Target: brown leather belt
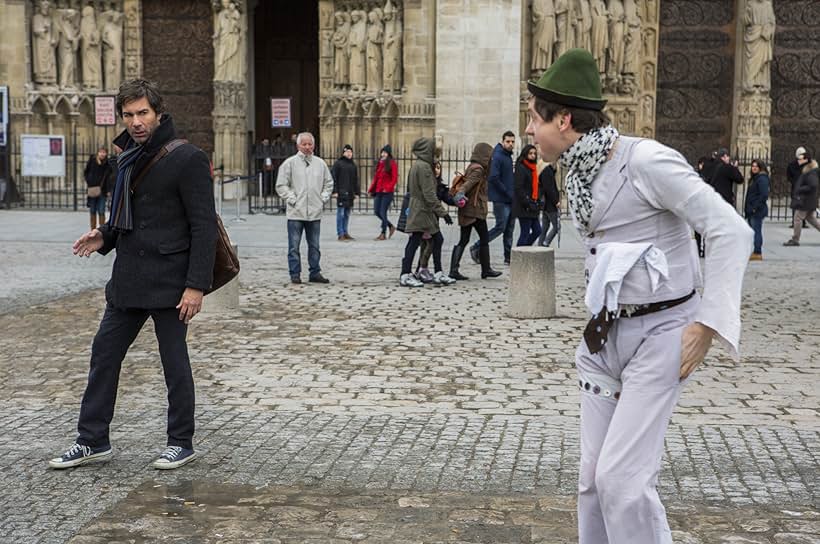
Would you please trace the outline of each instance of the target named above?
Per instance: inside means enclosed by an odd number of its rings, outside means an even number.
[[[640,306],[630,313],[622,309],[619,313],[608,311],[606,308],[598,314],[594,315],[586,325],[583,335],[590,353],[594,354],[602,350],[606,343],[609,330],[614,322],[616,318],[623,318],[638,317],[649,314],[668,309],[686,302],[694,296],[696,291],[694,289],[691,293],[677,299],[652,303],[646,305]]]

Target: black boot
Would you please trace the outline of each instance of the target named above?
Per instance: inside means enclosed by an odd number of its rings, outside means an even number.
[[[485,245],[486,246],[480,246],[479,251],[480,262],[482,270],[481,275],[482,279],[490,278],[494,278],[500,276],[501,272],[496,271],[491,268],[490,263],[490,253],[489,246]]]
[[[462,257],[464,251],[464,247],[457,245],[452,250],[450,271],[448,276],[454,279],[462,281],[464,280],[468,280],[468,278],[459,273],[459,269],[460,261]]]

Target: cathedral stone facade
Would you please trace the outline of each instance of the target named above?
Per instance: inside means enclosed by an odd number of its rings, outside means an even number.
[[[247,173],[250,144],[263,138],[290,138],[293,133],[308,129],[316,134],[322,149],[335,151],[348,142],[364,154],[390,142],[394,148],[408,147],[419,136],[437,134],[447,146],[469,146],[478,141],[496,142],[505,129],[521,134],[526,124],[526,81],[538,77],[562,52],[572,47],[587,47],[597,59],[611,118],[623,133],[656,138],[681,150],[691,160],[721,146],[744,153],[773,158],[779,168],[799,144],[814,149],[820,121],[820,81],[815,70],[820,54],[814,44],[820,21],[816,2],[759,0],[320,0],[296,2],[281,0],[0,0],[0,85],[9,85],[13,134],[50,132],[93,145],[110,140],[117,127],[94,127],[94,96],[114,94],[122,78],[143,77],[158,81],[167,96],[169,107],[182,134],[208,151],[229,175]],[[290,122],[272,126],[270,98],[290,99]]]

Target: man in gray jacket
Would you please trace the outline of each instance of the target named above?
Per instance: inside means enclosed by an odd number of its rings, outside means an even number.
[[[330,171],[324,160],[314,154],[315,139],[311,133],[305,132],[297,136],[297,144],[298,152],[284,161],[279,169],[276,185],[277,194],[287,203],[288,235],[288,264],[291,282],[295,284],[301,284],[301,266],[300,247],[303,230],[306,234],[308,247],[309,281],[316,283],[330,283],[321,273],[319,248],[321,217],[324,204],[329,201],[332,193],[333,181]]]

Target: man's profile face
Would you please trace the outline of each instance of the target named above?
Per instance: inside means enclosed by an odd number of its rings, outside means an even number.
[[[528,105],[528,113],[529,121],[526,130],[526,134],[532,136],[536,145],[544,161],[550,163],[555,163],[559,156],[570,146],[562,142],[559,124],[563,115],[557,115],[552,119],[548,121],[544,120],[534,107],[535,102],[535,98],[530,98]]]
[[[146,97],[140,98],[123,104],[122,109],[122,119],[126,127],[127,132],[137,144],[142,145],[147,142],[160,124],[160,117],[150,105]]]
[[[508,136],[503,138],[502,142],[502,146],[505,150],[509,152],[512,151],[515,143],[515,137]]]
[[[296,143],[299,151],[303,153],[304,155],[308,156],[312,155],[314,148],[314,141],[310,138],[304,137]]]

